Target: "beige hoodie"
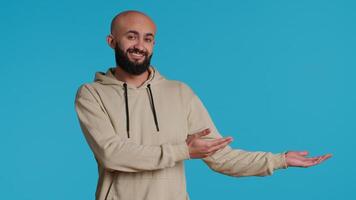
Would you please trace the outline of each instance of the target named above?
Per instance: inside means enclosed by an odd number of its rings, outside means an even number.
[[[98,164],[99,177],[96,194],[96,200],[184,200],[189,199],[186,189],[186,182],[183,161],[189,159],[189,152],[185,141],[188,134],[192,134],[209,127],[213,131],[204,139],[221,138],[208,113],[200,100],[188,86],[181,82],[164,79],[155,68],[150,67],[150,75],[148,80],[138,88],[118,80],[113,76],[114,68],[109,69],[106,74],[98,72],[95,77],[95,82],[82,85],[78,90],[75,102],[75,106],[83,133],[94,154]],[[208,166],[215,171],[231,176],[262,176],[271,175],[275,169],[286,168],[284,154],[274,154],[266,152],[249,152],[232,149],[228,146],[218,151],[211,156],[203,159]]]

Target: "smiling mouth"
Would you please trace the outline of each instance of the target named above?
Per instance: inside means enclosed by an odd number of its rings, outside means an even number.
[[[130,49],[129,48],[128,53],[132,59],[137,60],[141,60],[139,59],[145,58],[146,54],[144,51],[142,51],[135,49]]]

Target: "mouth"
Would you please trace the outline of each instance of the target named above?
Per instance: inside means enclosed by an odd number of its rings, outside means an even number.
[[[143,51],[132,49],[134,50],[130,49],[127,51],[130,58],[136,61],[138,61],[144,59],[146,57],[146,53]]]

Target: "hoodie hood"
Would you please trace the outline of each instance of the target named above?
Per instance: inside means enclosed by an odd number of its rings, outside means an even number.
[[[94,81],[101,84],[106,85],[118,85],[122,87],[124,87],[125,82],[118,80],[115,76],[115,68],[113,67],[114,68],[109,68],[106,73],[101,72],[97,72],[95,75],[95,77]],[[146,88],[149,84],[153,86],[154,85],[166,79],[152,66],[150,66],[148,70],[149,70],[149,77],[141,86],[137,87],[131,84],[127,83],[127,88],[135,89]]]

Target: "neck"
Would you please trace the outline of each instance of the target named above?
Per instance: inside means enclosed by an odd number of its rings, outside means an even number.
[[[129,84],[135,85],[137,87],[141,86],[146,80],[148,80],[150,74],[148,70],[143,73],[139,75],[132,75],[123,70],[119,67],[116,67],[115,70],[115,75],[116,79],[117,79],[121,81],[125,82]]]

